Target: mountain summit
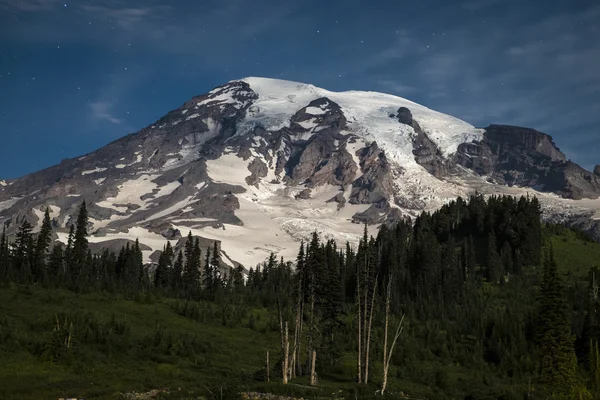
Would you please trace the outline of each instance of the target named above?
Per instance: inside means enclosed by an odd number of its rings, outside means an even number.
[[[480,130],[463,121],[396,96],[373,92],[334,92],[301,83],[262,78],[247,78],[227,83],[189,101],[151,125],[91,153],[12,181],[0,181],[0,218],[11,233],[25,219],[40,226],[44,209],[49,206],[53,222],[60,231],[57,239],[64,242],[79,205],[85,199],[90,216],[90,242],[107,245],[116,240],[141,240],[147,260],[169,240],[176,241],[189,231],[198,236],[222,242],[223,260],[232,266],[237,262],[249,267],[265,259],[271,251],[290,258],[294,256],[299,242],[315,230],[341,242],[358,240],[364,223],[373,226],[438,208],[450,200],[477,192],[487,194],[538,195],[546,217],[575,222],[586,228],[599,231],[596,212],[600,207],[600,172],[589,172],[567,159],[550,136],[532,129],[497,124]]]

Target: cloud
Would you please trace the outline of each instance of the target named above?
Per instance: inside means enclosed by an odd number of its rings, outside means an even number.
[[[507,3],[512,0],[472,0],[461,3],[461,7],[469,11],[477,11],[497,5],[503,3]]]
[[[135,7],[129,6],[123,6],[118,2],[107,2],[104,4],[82,4],[77,6],[82,13],[92,16],[97,20],[112,21],[121,28],[129,31],[138,28],[142,25],[166,19],[172,7],[165,5],[147,5]]]
[[[9,10],[27,12],[34,12],[47,11],[51,10],[60,5],[64,7],[64,3],[59,0],[0,0],[0,8],[4,8]]]
[[[381,80],[376,83],[382,88],[383,92],[389,92],[402,95],[406,95],[417,92],[417,88],[399,81],[393,80]]]
[[[90,104],[90,108],[91,116],[94,121],[103,122],[108,122],[114,124],[121,124],[123,121],[115,116],[112,111],[114,104],[110,102],[106,101],[98,101]]]

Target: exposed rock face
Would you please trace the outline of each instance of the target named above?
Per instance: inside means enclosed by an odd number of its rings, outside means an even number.
[[[594,173],[596,176],[600,176],[600,165],[596,165],[594,169]]]
[[[566,160],[566,156],[556,147],[550,136],[532,129],[500,125],[491,125],[485,131],[484,138],[481,142],[467,143],[461,144],[455,157],[457,163],[482,175],[489,176],[490,181],[511,186],[533,187],[538,189],[557,193],[567,198],[580,199],[586,197],[597,197],[600,192],[600,179],[572,162]]]
[[[415,133],[413,137],[413,153],[418,164],[424,167],[431,174],[439,178],[448,175],[451,168],[451,163],[443,157],[442,153],[435,144],[421,128],[419,124],[414,120],[411,111],[405,107],[401,107],[397,113],[398,122],[410,126],[414,129]]]

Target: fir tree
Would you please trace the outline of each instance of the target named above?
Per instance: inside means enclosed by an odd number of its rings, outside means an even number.
[[[46,208],[40,230],[37,237],[35,252],[34,276],[38,281],[42,281],[46,275],[46,258],[51,239],[52,229],[49,208]]]
[[[574,349],[574,339],[571,333],[562,284],[552,250],[548,250],[544,258],[544,273],[540,296],[540,303],[538,329],[538,339],[540,347],[541,373],[542,382],[551,388],[553,392],[567,394],[569,388],[574,387],[576,383],[577,360]]]
[[[178,293],[182,288],[182,278],[184,262],[183,261],[183,254],[181,250],[178,253],[177,258],[173,266],[173,270],[171,282],[171,289],[174,293]]]
[[[31,278],[34,249],[32,230],[32,227],[28,221],[24,219],[16,235],[15,248],[13,255],[14,268],[19,282],[24,283],[29,282]]]

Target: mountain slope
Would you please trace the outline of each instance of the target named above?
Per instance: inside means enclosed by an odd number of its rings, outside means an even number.
[[[366,221],[374,227],[383,222],[437,208],[451,199],[478,191],[488,194],[538,194],[549,218],[576,221],[590,229],[599,229],[593,219],[599,206],[600,177],[568,161],[549,136],[531,129],[496,125],[480,130],[465,122],[395,96],[372,92],[333,92],[300,83],[262,78],[248,78],[228,83],[193,99],[149,126],[82,157],[66,160],[58,165],[13,181],[0,182],[0,218],[12,232],[24,218],[41,223],[42,210],[49,205],[62,243],[81,200],[87,201],[91,219],[91,243],[137,238],[150,249],[144,251],[147,260],[169,240],[175,242],[190,230],[194,235],[221,241],[226,262],[233,266],[235,261],[250,266],[265,259],[271,251],[293,258],[300,241],[316,230],[339,241],[356,242]]]

